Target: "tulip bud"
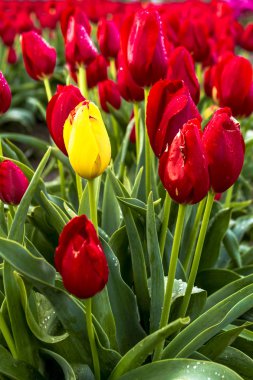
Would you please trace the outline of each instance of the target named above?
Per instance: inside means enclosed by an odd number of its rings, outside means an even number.
[[[251,24],[248,24],[243,32],[240,43],[241,46],[248,51],[252,52],[253,50],[253,23],[249,23]]]
[[[0,115],[8,110],[11,104],[12,97],[10,88],[2,72],[0,70]]]
[[[108,64],[107,62],[103,55],[99,54],[86,68],[87,83],[89,89],[94,87],[100,82],[101,82],[108,79],[107,70]]]
[[[8,64],[12,64],[11,65],[16,63],[17,61],[17,55],[15,50],[13,46],[9,47],[8,51],[7,60]]]
[[[116,25],[113,20],[111,20],[101,19],[98,24],[97,34],[98,44],[101,51],[104,57],[109,58],[116,58],[120,48],[120,42],[119,31]]]
[[[63,130],[64,124],[69,114],[73,109],[77,105],[84,100],[84,98],[81,93],[79,89],[73,85],[65,86],[58,85],[56,94],[52,97],[48,104],[47,108],[46,117],[47,125],[51,136],[55,143],[62,152],[67,156],[67,153],[64,142],[63,137]]]
[[[105,255],[93,225],[84,214],[73,218],[64,228],[59,237],[59,243],[55,253],[55,265],[62,277],[65,288],[72,294],[80,298],[90,298],[102,290],[105,286],[108,280],[108,267]]]
[[[229,108],[223,108],[216,111],[204,130],[203,139],[202,139],[208,162],[211,186],[215,192],[220,193],[224,192],[235,183],[241,171],[244,160],[245,144],[240,129],[240,125],[233,117]]]
[[[88,179],[94,178],[102,174],[109,164],[111,157],[111,147],[108,135],[98,107],[93,103],[86,100],[79,104],[69,115],[64,125],[64,129],[63,133],[65,146],[69,156],[70,162],[74,170],[82,177]]]
[[[198,80],[195,73],[194,63],[192,58],[189,52],[182,46],[175,49],[171,54],[169,58],[168,67],[167,79],[174,80],[183,80],[185,84],[188,88],[191,96],[195,104],[199,103],[200,93],[200,88]]]
[[[154,85],[151,89],[148,97],[147,110],[147,130],[151,146],[156,156],[159,158],[169,144],[170,145],[173,139],[183,125],[185,123],[189,120],[195,118],[199,119],[201,122],[201,117],[189,93],[189,91],[182,81],[161,80]]]
[[[116,83],[111,80],[108,80],[101,82],[98,84],[98,88],[100,103],[103,110],[108,113],[110,112],[107,106],[107,102],[108,103],[116,109],[119,109],[121,105],[121,99],[119,91]]]
[[[76,22],[83,26],[86,30],[89,36],[91,32],[91,26],[90,26],[88,18],[84,12],[75,3],[75,6],[68,6],[62,11],[60,20],[61,28],[64,39],[66,38],[70,17],[74,17]]]
[[[20,202],[29,184],[28,180],[20,168],[10,160],[5,160],[0,163],[0,199],[5,203],[13,205],[18,205]]]
[[[164,186],[173,200],[179,203],[195,204],[200,201],[206,196],[210,186],[208,167],[201,139],[201,126],[199,120],[194,119],[187,122],[177,134],[166,152],[164,152],[159,161],[159,175]]]
[[[164,36],[161,24],[161,20],[158,12],[154,10],[146,10],[140,10],[134,15],[127,18],[121,30],[122,31],[121,36],[122,49],[124,56],[132,77],[137,84],[142,87],[148,87],[166,76],[168,62]]]
[[[23,56],[24,64],[27,72],[29,76],[35,80],[40,80],[44,78],[52,75],[55,67],[56,61],[56,52],[55,48],[51,47],[40,35],[33,31],[22,33],[21,38],[21,44]]]

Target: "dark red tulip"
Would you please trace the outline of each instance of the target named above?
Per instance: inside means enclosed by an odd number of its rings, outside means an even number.
[[[1,32],[1,35],[3,43],[8,47],[13,45],[14,43],[15,37],[17,33],[17,30],[15,25],[11,19],[5,18],[4,21]],[[16,15],[12,15],[13,19],[15,16]]]
[[[89,36],[91,32],[91,26],[90,26],[88,18],[84,12],[77,5],[73,6],[67,6],[63,11],[61,14],[61,18],[60,20],[62,33],[65,40],[66,36],[69,22],[71,17],[74,17],[75,21],[79,24],[85,28],[85,29]]]
[[[51,47],[40,35],[33,31],[22,33],[21,38],[21,44],[23,56],[24,64],[27,72],[29,76],[35,80],[41,80],[52,75],[56,64],[56,52],[55,48]]]
[[[135,15],[128,16],[121,30],[121,41],[124,58],[129,68],[132,77],[137,84],[142,87],[148,87],[166,76],[168,59],[160,17],[158,12],[152,9],[139,10]]]
[[[220,193],[225,191],[234,184],[240,174],[244,160],[245,144],[240,129],[240,125],[232,116],[232,114],[229,108],[223,108],[216,111],[204,130],[203,136],[202,140],[206,155],[209,168],[210,180],[211,186],[215,192]]]
[[[213,94],[214,82],[215,70],[215,66],[211,66],[207,68],[204,73],[204,88],[205,92],[208,97],[212,98]]]
[[[183,80],[185,84],[188,88],[192,98],[196,105],[199,101],[200,95],[200,88],[198,80],[195,73],[194,63],[192,58],[190,54],[186,48],[182,47],[178,47],[173,51],[169,57],[167,79],[174,80]]]
[[[12,97],[10,88],[2,72],[0,70],[0,114],[5,113],[9,108],[11,104]]]
[[[138,102],[143,100],[144,98],[144,92],[143,88],[136,84],[133,79],[126,64],[124,62],[123,57],[119,57],[119,68],[117,74],[117,80],[118,88],[122,97],[127,101],[132,102]]]
[[[100,82],[98,85],[99,97],[101,106],[104,111],[108,113],[110,112],[106,103],[108,103],[113,107],[116,109],[119,109],[121,105],[121,99],[119,91],[116,83],[111,80],[105,80],[107,81]]]
[[[55,253],[55,265],[62,277],[65,288],[72,294],[83,299],[92,297],[104,288],[108,280],[108,267],[105,255],[93,225],[84,214],[74,218],[65,226],[59,238],[59,243]]]
[[[116,25],[113,20],[111,20],[101,19],[98,24],[97,34],[98,44],[101,51],[104,57],[109,58],[116,58],[120,48],[120,40],[119,31]]]
[[[73,85],[65,86],[58,85],[56,94],[52,97],[48,104],[47,108],[46,117],[47,125],[51,136],[55,143],[62,152],[67,156],[67,153],[64,142],[63,137],[63,129],[65,121],[72,110],[81,102],[85,100],[81,93],[79,89]]]
[[[17,57],[16,51],[15,51],[14,47],[11,46],[11,48],[10,46],[8,50],[7,61],[10,65],[11,63],[11,65],[16,63],[18,58]]]
[[[28,180],[25,175],[19,167],[10,160],[5,160],[0,163],[0,199],[5,203],[13,205],[18,205],[20,202],[29,184]]]
[[[221,61],[215,66],[214,85],[217,91],[217,96],[220,106],[226,106],[230,107],[234,116],[249,116],[253,110],[252,84],[253,78],[253,72],[251,62],[243,57],[235,56],[230,52],[222,57]]]
[[[69,64],[73,65],[77,64],[86,66],[94,60],[98,54],[97,50],[85,28],[83,25],[79,24],[73,16],[71,16],[68,23],[68,27],[66,35],[65,43],[65,47],[66,59]]]
[[[165,151],[167,146],[170,145],[173,139],[183,125],[185,123],[189,120],[195,118],[199,119],[201,122],[201,117],[191,97],[188,89],[182,81],[161,80],[154,85],[151,89],[148,97],[147,112],[147,130],[151,146],[156,156],[159,157]]]
[[[108,63],[104,57],[104,56],[100,54],[96,56],[96,57],[86,68],[86,72],[88,88],[92,88],[96,86],[99,82],[106,80],[108,77],[107,71],[108,67]]]
[[[252,52],[253,50],[253,23],[249,23],[251,24],[248,24],[242,34],[242,36],[240,41],[240,45],[245,49],[248,51]]]
[[[164,152],[159,161],[159,175],[164,186],[173,200],[179,203],[195,204],[200,201],[206,196],[210,186],[208,167],[201,138],[201,126],[199,120],[194,119],[187,122],[179,131],[172,142],[167,151]]]

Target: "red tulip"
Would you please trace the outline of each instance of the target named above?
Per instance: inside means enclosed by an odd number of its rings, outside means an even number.
[[[220,193],[225,191],[235,183],[241,171],[243,165],[244,159],[245,146],[243,138],[240,131],[240,125],[233,117],[229,108],[223,108],[216,111],[204,130],[202,139],[208,162],[211,186],[215,192]]]
[[[73,85],[65,86],[58,85],[56,94],[52,97],[48,104],[47,108],[46,119],[48,128],[53,139],[55,143],[62,152],[67,156],[67,153],[64,142],[63,137],[63,129],[65,121],[72,110],[81,102],[85,100],[81,93],[79,89]]]
[[[15,51],[14,47],[11,46],[11,48],[10,46],[8,50],[7,61],[10,65],[11,63],[11,65],[16,63],[18,58],[17,57],[16,51]]]
[[[20,202],[29,184],[28,180],[25,175],[19,167],[10,160],[5,160],[0,163],[0,199],[5,203],[13,205],[18,205]]]
[[[123,58],[120,54],[119,57],[119,68],[117,74],[117,78],[118,88],[122,97],[127,101],[132,102],[138,102],[143,100],[144,98],[144,92],[143,88],[136,84],[133,79],[126,64],[124,62]]]
[[[92,88],[96,86],[98,83],[103,81],[107,79],[108,77],[107,70],[108,66],[108,62],[106,60],[103,55],[100,54],[96,56],[96,57],[86,68],[86,72],[88,88]]]
[[[159,175],[164,186],[173,200],[179,203],[195,204],[200,201],[206,196],[210,186],[208,167],[201,138],[201,126],[199,120],[194,119],[187,122],[177,134],[166,152],[164,152],[159,161]]]
[[[101,51],[104,57],[109,58],[116,58],[120,48],[120,40],[119,31],[116,25],[113,20],[111,20],[101,19],[98,24],[97,34],[98,44]]]
[[[217,96],[220,106],[226,106],[230,107],[234,116],[249,116],[253,110],[253,97],[252,90],[253,72],[251,63],[246,58],[238,56],[234,56],[231,52],[222,57],[221,61],[215,66],[214,85],[217,90]]]
[[[147,10],[141,10],[127,18],[121,30],[121,40],[124,57],[130,71],[132,77],[137,84],[142,87],[149,87],[160,79],[166,77],[168,59],[165,45],[164,36],[162,29],[160,17],[158,12],[154,10]]]
[[[249,23],[243,32],[241,39],[240,44],[243,48],[251,52],[253,51],[253,23]]]
[[[185,122],[195,117],[201,121],[201,117],[190,95],[187,87],[180,81],[161,80],[152,87],[149,94],[147,108],[147,130],[151,146],[156,156],[159,157],[165,151],[167,146],[170,145],[173,139]]]
[[[35,80],[40,80],[44,78],[52,75],[55,67],[56,61],[56,50],[52,47],[39,35],[33,31],[22,33],[21,38],[21,44],[24,62],[26,70],[29,76]]]
[[[75,21],[79,24],[83,26],[88,34],[89,36],[91,32],[91,27],[89,23],[89,21],[85,13],[79,7],[75,5],[76,6],[67,6],[61,14],[61,18],[60,20],[62,33],[65,40],[67,34],[68,26],[71,17],[74,17]]]
[[[99,97],[101,106],[104,111],[108,113],[110,112],[106,103],[108,103],[116,109],[119,109],[121,105],[121,99],[119,91],[116,83],[111,80],[105,80],[107,81],[100,82],[98,85]]]
[[[5,113],[9,108],[11,104],[12,97],[10,88],[2,72],[0,70],[0,114]]]
[[[93,225],[84,214],[72,219],[64,228],[59,238],[59,243],[55,253],[55,265],[62,277],[65,288],[72,294],[80,298],[90,298],[102,290],[108,281],[108,267],[105,255]]]
[[[183,47],[177,47],[172,53],[169,58],[168,64],[168,68],[167,79],[174,80],[183,80],[185,84],[188,88],[192,98],[196,105],[199,101],[200,95],[200,87],[195,72],[194,63],[192,58],[188,50]]]
[[[98,54],[97,50],[83,25],[79,24],[77,20],[72,16],[71,16],[68,23],[68,27],[66,35],[65,43],[65,47],[66,59],[69,64],[74,65],[76,64],[81,65],[81,64],[86,66],[94,60]]]

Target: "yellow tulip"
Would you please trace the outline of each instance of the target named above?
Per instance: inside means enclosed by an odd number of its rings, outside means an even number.
[[[88,179],[94,178],[102,174],[109,164],[111,157],[111,147],[109,138],[102,118],[98,107],[93,103],[86,100],[78,105],[72,110],[64,124],[63,136],[66,149],[69,157],[70,163],[76,173],[82,177]]]

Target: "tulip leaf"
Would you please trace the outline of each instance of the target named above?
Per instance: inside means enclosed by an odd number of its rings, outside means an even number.
[[[253,215],[246,215],[248,216],[244,216],[237,218],[235,228],[234,226],[233,231],[237,238],[239,242],[241,241],[243,237],[248,231],[252,229],[253,225]]]
[[[27,166],[31,168],[32,168],[32,166],[26,156],[21,149],[20,149],[13,143],[7,139],[6,138],[6,142],[8,145],[12,150],[15,154],[16,156],[18,161],[20,161]]]
[[[201,271],[202,270],[210,268],[214,266],[218,258],[219,253],[222,240],[228,228],[230,220],[231,214],[231,209],[223,209],[218,212],[211,220],[206,235],[203,249],[199,267]]]
[[[225,248],[232,261],[239,267],[243,266],[242,265],[241,256],[240,257],[239,247],[239,243],[236,236],[232,230],[230,229],[228,229],[225,234],[223,241]]]
[[[198,274],[196,282],[198,286],[206,289],[208,293],[209,294],[213,293],[219,289],[222,288],[229,283],[233,282],[241,277],[240,276],[240,275],[236,273],[231,270],[225,269],[220,269],[216,268],[218,269],[210,269],[202,271]]]
[[[120,224],[121,219],[120,214],[120,209],[117,200],[113,191],[111,183],[108,176],[106,176],[106,180],[105,181],[103,197],[102,212],[102,219],[101,226],[104,231],[110,236],[117,230]]]
[[[35,137],[23,134],[17,133],[0,133],[0,138],[2,139],[6,138],[12,140],[29,145],[35,148],[40,150],[45,151],[48,149],[49,143],[46,141],[42,141],[44,140]]]
[[[118,153],[114,163],[114,169],[117,176],[118,177],[122,174],[123,166],[124,168],[124,163],[128,147],[130,135],[134,124],[134,120],[131,120],[127,126],[125,135],[121,144],[121,146]]]
[[[37,370],[27,363],[23,361],[14,359],[11,355],[8,350],[7,350],[2,346],[0,346],[0,374],[1,374],[11,379],[16,380],[30,380],[32,379],[37,380],[41,380],[45,379]]]
[[[151,294],[150,317],[150,332],[157,330],[159,326],[164,297],[164,275],[161,257],[158,237],[156,228],[154,207],[153,202],[153,197],[151,192],[148,199],[147,209],[146,224],[146,235],[150,266],[151,278]]]
[[[69,219],[66,215],[59,207],[49,200],[43,192],[41,192],[41,200],[45,210],[48,216],[48,219],[50,223],[50,225],[54,227],[56,231],[60,234],[62,231],[66,223],[68,223]]]
[[[143,168],[142,166],[139,170],[138,174],[136,176],[134,184],[132,188],[131,197],[132,198],[137,198],[139,190],[140,185],[142,178],[143,172]]]
[[[15,125],[21,125],[27,129],[30,130],[32,125],[35,125],[35,120],[33,114],[29,111],[25,109],[19,108],[11,108],[10,110],[1,116],[0,121],[0,126],[9,123],[15,123]]]
[[[209,379],[214,380],[226,379],[233,380],[243,380],[238,374],[227,367],[216,363],[205,361],[189,359],[171,359],[169,360],[164,360],[145,365],[129,372],[119,378],[119,380],[135,380],[140,379],[151,380],[155,379],[164,380],[177,380],[181,379],[194,380],[205,380]]]
[[[0,202],[0,225],[1,233],[1,237],[6,237],[7,233],[8,233],[6,220],[5,217],[4,208],[4,204],[1,200]]]
[[[253,359],[251,358],[243,352],[233,347],[228,347],[222,352],[224,353],[220,354],[216,360],[219,363],[230,368],[238,373],[245,380],[252,380],[253,368]]]
[[[116,326],[117,341],[119,346],[120,352],[125,353],[135,344],[145,336],[145,334],[140,325],[138,311],[135,297],[132,291],[122,279],[118,260],[109,245],[100,237],[107,260],[109,268],[109,280],[107,285],[111,306],[115,320]],[[131,326],[131,330],[129,330],[129,326]]]
[[[30,183],[18,207],[8,236],[10,240],[15,240],[21,242],[23,241],[24,235],[24,226],[28,210],[34,194],[42,173],[51,153],[51,148],[49,148],[47,152],[46,152],[34,174]]]
[[[113,380],[117,379],[124,374],[129,371],[136,368],[142,364],[145,360],[152,352],[159,343],[164,341],[165,339],[183,326],[188,324],[190,320],[189,318],[181,318],[154,332],[146,337],[125,354],[114,369],[108,380]]]
[[[47,356],[54,360],[61,368],[64,374],[64,380],[77,380],[77,378],[73,369],[70,365],[63,357],[56,353],[50,350],[43,348],[41,348],[40,351],[42,354],[42,355],[47,357]]]

